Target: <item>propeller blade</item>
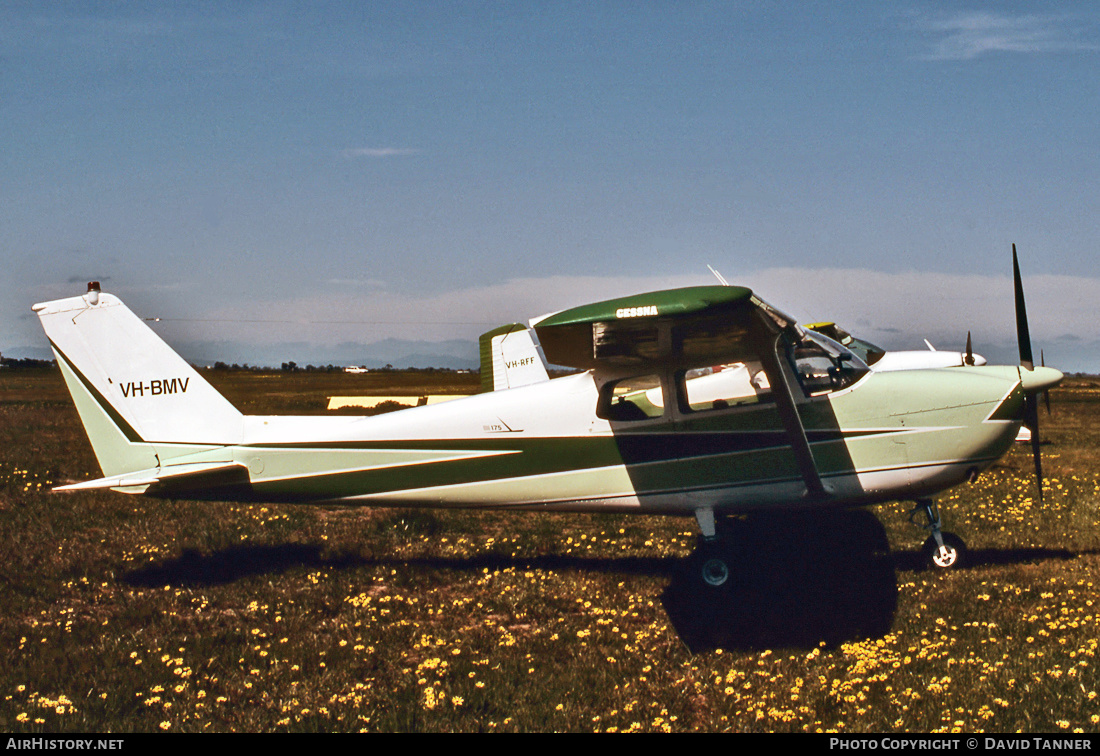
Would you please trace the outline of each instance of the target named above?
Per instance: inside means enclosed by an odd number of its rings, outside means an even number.
[[[1034,363],[1021,278],[1015,243],[1012,247],[1016,321],[1021,367],[1030,371],[1034,369]],[[1031,432],[1031,439],[1039,501],[1042,502],[1043,487],[1038,416],[1038,398],[1033,392],[1025,396],[1025,423]]]
[[[973,366],[975,362],[972,348],[971,333],[969,330],[966,343],[966,351],[964,361],[965,365]]]
[[[1026,424],[1031,431],[1031,444],[1035,469],[1035,473],[1039,502],[1043,503],[1043,479],[1041,463],[1041,452],[1040,448],[1041,442],[1039,433],[1037,396],[1030,394],[1025,398],[1025,412]]]
[[[1014,242],[1012,246],[1013,256],[1015,307],[1019,350],[1020,356],[1020,365],[1030,370],[1034,368],[1033,356],[1028,326],[1024,296],[1016,249]]]
[[[1043,395],[1048,415],[1049,417],[1051,414],[1050,391],[1044,391]],[[1041,366],[1045,367],[1045,357],[1041,348]]]

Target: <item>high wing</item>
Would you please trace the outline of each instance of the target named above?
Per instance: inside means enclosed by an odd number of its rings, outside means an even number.
[[[794,320],[766,305],[746,287],[702,286],[644,293],[585,305],[549,315],[531,322],[550,363],[586,369],[645,364],[672,364],[710,360],[734,361],[740,351],[753,356],[761,350],[762,340],[794,325]],[[770,314],[771,324],[765,328],[760,314]]]
[[[678,369],[708,364],[759,363],[765,374],[805,485],[808,499],[828,498],[829,492],[822,484],[796,403],[794,389],[798,381],[788,360],[781,356],[791,344],[799,342],[804,335],[793,319],[755,296],[750,288],[735,286],[700,286],[644,293],[590,304],[549,315],[532,322],[549,363],[624,375],[640,368]]]

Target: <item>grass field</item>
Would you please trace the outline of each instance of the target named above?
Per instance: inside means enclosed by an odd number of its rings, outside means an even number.
[[[971,547],[969,567],[948,573],[922,571],[918,551],[926,533],[907,522],[907,503],[826,517],[794,516],[739,522],[744,544],[732,589],[705,595],[682,572],[695,543],[695,522],[673,518],[361,509],[165,502],[110,493],[49,494],[50,486],[101,475],[57,372],[4,371],[0,379],[0,730],[11,732],[114,731],[586,731],[1095,732],[1100,730],[1100,459],[1100,380],[1070,379],[1053,394],[1053,417],[1043,417],[1048,488],[1043,505],[1036,502],[1029,450],[1021,446],[978,480],[941,498],[946,528],[962,535]],[[244,412],[319,412],[327,394],[380,393],[360,376],[223,373],[211,378]],[[405,390],[466,393],[474,385],[446,385],[456,376],[390,375]]]

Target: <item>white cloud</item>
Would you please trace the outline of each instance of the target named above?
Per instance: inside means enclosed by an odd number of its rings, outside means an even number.
[[[926,57],[933,60],[969,60],[988,53],[1003,52],[1026,54],[1083,51],[1093,51],[1100,49],[1096,43],[1083,38],[1086,29],[1069,17],[1048,15],[1028,15],[1014,16],[992,12],[966,12],[940,20],[929,20],[920,24],[920,28],[939,37]]]
[[[351,287],[356,288],[369,288],[373,289],[382,288],[386,285],[382,279],[338,278],[331,278],[325,281],[327,285]]]
[[[343,342],[372,343],[388,338],[429,341],[472,340],[488,329],[578,305],[641,292],[716,283],[708,273],[686,275],[629,277],[561,276],[516,279],[428,295],[330,284],[332,290],[314,293],[293,293],[219,302],[193,297],[172,304],[157,329],[170,344],[198,341],[234,341],[259,347],[284,342],[301,342],[325,350]],[[955,275],[921,272],[885,273],[862,269],[830,269],[772,268],[729,278],[733,284],[749,286],[762,298],[802,322],[833,321],[855,334],[889,349],[923,349],[925,337],[941,350],[962,350],[968,332],[972,332],[975,350],[999,363],[1015,363],[1016,347],[1013,289],[1010,275]],[[1069,371],[1100,372],[1100,278],[1043,275],[1025,276],[1024,281],[1034,354],[1045,348],[1046,362]]]
[[[359,158],[383,158],[419,154],[421,150],[409,148],[401,148],[388,147],[384,148],[354,148],[343,150],[343,156],[350,159]]]
[[[524,278],[423,296],[380,289],[340,289],[279,299],[214,304],[203,316],[205,330],[218,330],[217,338],[250,338],[265,342],[302,339],[331,344],[350,339],[370,341],[391,337],[433,340],[473,338],[489,328],[582,304],[640,292],[716,283],[706,274],[666,277],[555,276],[543,278]],[[813,269],[773,268],[730,279],[732,283],[751,287],[759,296],[803,322],[834,321],[867,339],[889,341],[885,346],[921,348],[923,338],[944,343],[946,348],[960,348],[968,330],[986,342],[1015,340],[1013,286],[1009,275],[953,275],[921,272],[887,273],[858,269]],[[1100,278],[1041,275],[1023,279],[1033,340],[1058,340],[1071,333],[1088,342],[1100,340]]]
[[[968,330],[990,343],[1015,341],[1014,288],[1010,275],[957,275],[918,272],[890,273],[853,269],[770,269],[751,276],[746,282],[764,298],[802,321],[831,320],[873,341],[880,335],[889,339],[908,340],[910,347],[919,348],[923,338],[946,343],[944,348],[961,348]],[[1023,277],[1032,341],[1055,340],[1072,333],[1089,342],[1100,338],[1100,278],[1041,275]]]
[[[331,345],[348,340],[370,342],[390,337],[427,340],[472,339],[488,329],[505,323],[526,320],[545,313],[617,296],[672,287],[712,283],[702,276],[609,278],[573,276],[555,276],[544,278],[524,278],[422,296],[382,289],[349,291],[347,287],[321,293],[304,294],[267,301],[250,297],[247,301],[211,304],[203,317],[204,338],[251,339],[260,342],[302,339]],[[178,322],[185,323],[189,315],[180,312]],[[192,332],[185,337],[191,341],[201,335]]]

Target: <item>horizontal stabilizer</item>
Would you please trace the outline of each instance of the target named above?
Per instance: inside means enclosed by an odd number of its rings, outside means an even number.
[[[248,470],[243,464],[217,462],[184,464],[160,468],[154,468],[53,488],[53,492],[65,492],[104,489],[141,489],[133,492],[165,497],[203,489],[221,489],[249,484]]]

